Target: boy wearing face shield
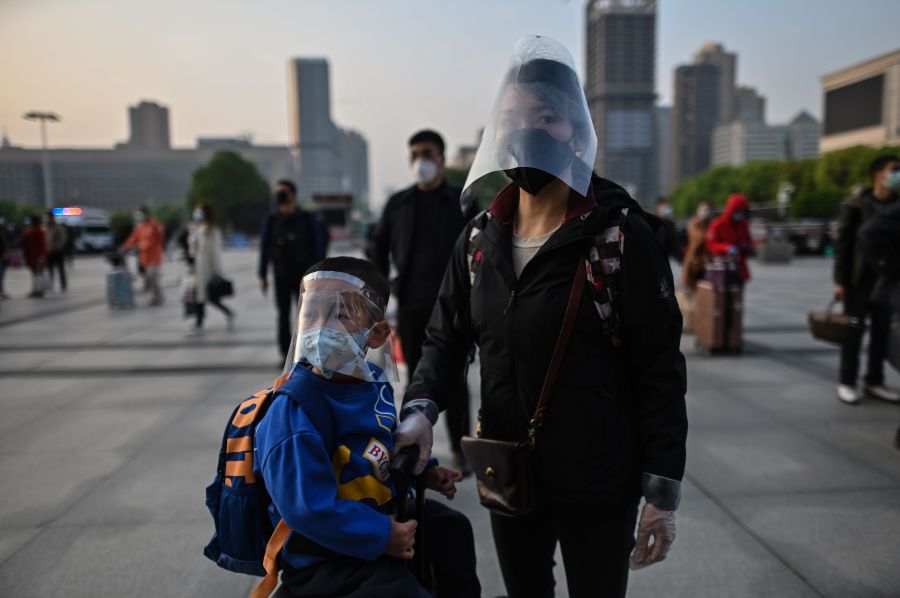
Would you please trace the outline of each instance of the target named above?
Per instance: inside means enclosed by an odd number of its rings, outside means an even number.
[[[455,241],[467,223],[474,215],[474,206],[464,214],[459,211],[460,189],[448,183],[442,173],[445,160],[445,144],[440,134],[431,130],[422,130],[412,135],[408,142],[410,171],[415,184],[390,197],[374,230],[366,255],[387,276],[394,266],[397,275],[392,281],[392,289],[398,301],[397,329],[410,380],[419,361],[426,328]],[[468,393],[462,376],[455,386],[460,390],[454,392],[454,399],[448,406],[446,419],[456,466],[466,469],[460,450],[460,438],[469,432]]]
[[[273,525],[282,519],[292,531],[281,551],[282,585],[276,597],[369,595],[428,597],[404,563],[413,557],[416,521],[397,523],[394,511],[396,489],[389,473],[392,435],[397,417],[390,382],[396,379],[396,368],[391,353],[390,329],[383,316],[390,289],[385,278],[368,262],[352,257],[329,258],[311,268],[301,282],[298,323],[280,386],[256,432],[254,469],[263,479],[274,504]],[[466,517],[438,503],[426,501],[425,523],[429,539],[425,557],[433,566],[435,581],[448,596],[477,596],[480,590],[475,572],[475,558],[471,527]],[[460,473],[434,464],[425,474],[428,487],[452,499]]]
[[[639,569],[664,559],[675,537],[675,515],[685,463],[685,363],[680,351],[681,315],[673,295],[672,273],[647,216],[621,186],[592,174],[597,144],[584,93],[568,50],[548,37],[528,36],[518,43],[463,192],[463,210],[469,207],[483,178],[502,170],[513,182],[498,194],[487,212],[470,223],[456,242],[429,325],[421,361],[405,397],[395,446],[416,443],[428,453],[428,426],[447,403],[447,384],[462,372],[473,344],[479,347],[482,386],[479,425],[481,439],[530,445],[537,509],[514,517],[491,512],[491,530],[509,598],[554,596],[553,562],[557,543],[562,551],[570,597],[625,596],[629,564]],[[585,276],[571,334],[558,363],[558,373],[532,444],[528,433],[555,351],[575,276]],[[598,250],[610,245],[620,248],[618,258],[602,259]],[[641,495],[645,498],[635,542],[634,532]],[[481,481],[497,472],[475,471]]]

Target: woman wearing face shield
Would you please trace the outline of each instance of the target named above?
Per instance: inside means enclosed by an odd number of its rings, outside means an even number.
[[[622,187],[592,173],[597,143],[584,95],[568,50],[547,37],[529,36],[518,42],[462,195],[465,210],[485,176],[502,170],[512,181],[459,237],[429,324],[422,357],[405,396],[394,449],[416,442],[425,456],[431,447],[431,425],[450,398],[443,393],[464,368],[473,344],[479,347],[481,377],[480,438],[525,443],[577,275],[586,277],[577,312],[531,453],[538,499],[537,510],[513,518],[491,512],[491,528],[509,597],[554,596],[553,560],[557,542],[561,548],[570,596],[624,596],[630,561],[635,570],[663,559],[675,536],[674,521],[686,459],[685,366],[679,347],[682,319],[674,296],[672,274],[647,217]],[[597,247],[606,242],[620,249],[620,258],[598,259]],[[635,539],[635,524],[641,497],[645,499]]]

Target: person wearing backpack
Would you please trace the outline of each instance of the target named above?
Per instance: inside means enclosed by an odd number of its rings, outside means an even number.
[[[276,561],[282,570],[282,584],[275,597],[335,596],[417,598],[430,596],[406,565],[414,557],[416,527],[423,524],[428,532],[424,555],[432,570],[438,597],[473,598],[480,595],[472,528],[466,517],[441,503],[425,500],[424,522],[404,521],[396,511],[397,489],[389,471],[391,465],[392,433],[397,419],[391,382],[397,379],[390,328],[383,318],[390,291],[387,281],[370,262],[353,257],[334,257],[313,266],[302,279],[298,320],[290,359],[274,391],[262,391],[237,408],[225,436],[219,474],[207,493],[217,522],[216,534],[204,553],[219,564],[233,571],[259,573],[258,553],[244,545],[263,531],[246,527],[255,514],[245,509],[264,486],[272,503],[257,502],[254,511],[267,513],[274,531],[266,549],[266,577],[253,596],[264,596],[275,587]],[[453,499],[461,473],[431,461],[424,475],[428,488]],[[237,437],[255,424],[253,438]]]
[[[260,237],[260,250],[258,270],[260,288],[264,296],[268,291],[268,267],[272,263],[275,302],[277,311],[277,337],[282,357],[287,357],[292,332],[290,328],[291,310],[297,301],[300,282],[305,271],[314,264],[325,258],[328,245],[328,230],[322,221],[315,215],[298,208],[296,186],[292,181],[284,179],[277,182],[275,196],[277,210],[264,219]]]
[[[656,239],[655,223],[620,186],[593,173],[597,142],[583,90],[567,48],[544,36],[529,36],[518,42],[462,195],[464,211],[486,176],[503,171],[512,181],[464,231],[456,243],[427,330],[422,359],[405,394],[400,424],[394,435],[394,451],[417,444],[422,458],[429,454],[436,414],[448,404],[445,390],[466,366],[473,343],[479,347],[481,386],[478,439],[464,439],[463,449],[471,444],[521,447],[531,464],[532,478],[517,476],[515,486],[528,487],[537,495],[536,509],[509,515],[496,506],[503,498],[480,491],[482,504],[491,508],[491,531],[509,598],[554,597],[554,553],[560,544],[570,597],[625,596],[629,565],[637,569],[663,560],[675,538],[675,516],[685,464],[686,420],[686,366],[679,348],[682,324],[669,265]],[[470,457],[480,488],[487,488],[504,473],[491,467],[480,470]],[[634,536],[640,497],[645,499],[637,530],[637,545]],[[557,348],[572,314],[569,339]]]

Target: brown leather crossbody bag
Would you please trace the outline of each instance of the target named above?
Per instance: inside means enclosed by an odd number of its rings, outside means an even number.
[[[508,516],[520,516],[534,511],[538,505],[532,457],[538,431],[546,415],[549,400],[572,331],[579,306],[586,277],[586,265],[583,256],[579,262],[563,321],[533,416],[529,422],[527,439],[520,442],[503,441],[468,436],[462,437],[461,450],[475,474],[481,504],[493,512]]]

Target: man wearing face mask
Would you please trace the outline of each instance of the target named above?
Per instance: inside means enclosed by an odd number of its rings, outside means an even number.
[[[392,290],[398,301],[398,332],[410,379],[419,361],[426,328],[455,242],[467,223],[475,214],[474,206],[464,214],[459,209],[461,189],[447,183],[442,174],[445,161],[445,144],[440,134],[431,130],[421,130],[409,139],[409,163],[414,184],[389,198],[367,249],[367,256],[387,277],[393,264],[397,274],[392,280]],[[459,443],[462,436],[468,433],[468,398],[464,382],[460,380],[459,400],[452,401],[447,414],[448,429],[457,466],[464,468]]]
[[[846,314],[855,316],[862,321],[869,318],[870,343],[868,353],[867,372],[863,381],[862,394],[869,397],[900,403],[900,393],[884,385],[883,363],[887,352],[891,313],[889,306],[873,302],[872,297],[878,277],[876,269],[864,261],[861,244],[864,239],[859,229],[876,216],[885,214],[900,201],[900,156],[889,155],[876,158],[870,166],[872,186],[861,191],[844,204],[840,217],[834,269],[835,299],[843,301]],[[838,399],[847,404],[857,404],[862,398],[856,387],[859,365],[859,356],[862,338],[852,343],[845,343],[841,350],[840,382],[837,391]]]
[[[163,296],[160,281],[160,270],[163,258],[165,239],[165,227],[152,217],[147,206],[141,206],[134,214],[134,228],[131,234],[121,247],[122,252],[133,247],[137,249],[139,264],[143,272],[145,286],[151,293],[150,306],[160,306],[163,302]]]
[[[268,266],[272,264],[275,300],[277,311],[277,333],[280,352],[283,357],[287,357],[292,335],[290,324],[292,306],[297,304],[300,283],[304,272],[314,264],[325,258],[328,244],[327,229],[317,216],[298,208],[296,187],[291,180],[279,180],[276,185],[275,198],[277,210],[264,219],[260,239],[260,251],[258,274],[261,292],[266,296],[268,289]]]

